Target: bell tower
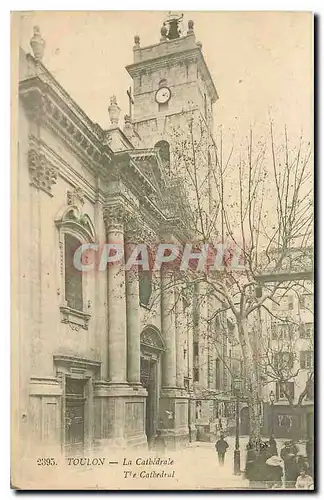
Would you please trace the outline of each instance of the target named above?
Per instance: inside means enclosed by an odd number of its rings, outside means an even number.
[[[172,151],[172,139],[169,134],[173,125],[182,125],[184,120],[188,119],[190,113],[194,112],[200,115],[207,129],[212,130],[213,126],[213,116],[212,107],[218,98],[217,91],[202,52],[202,44],[196,41],[194,31],[194,21],[188,20],[186,33],[182,33],[183,15],[169,13],[160,30],[160,42],[144,47],[140,47],[140,38],[137,34],[134,39],[133,55],[134,59],[126,68],[133,80],[133,98],[134,104],[132,120],[134,128],[141,138],[146,147],[152,147],[162,141],[167,141]]]

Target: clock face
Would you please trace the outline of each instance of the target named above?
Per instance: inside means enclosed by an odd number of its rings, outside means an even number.
[[[155,96],[156,101],[160,104],[164,104],[168,102],[171,97],[171,92],[169,88],[167,87],[162,87],[158,89]]]

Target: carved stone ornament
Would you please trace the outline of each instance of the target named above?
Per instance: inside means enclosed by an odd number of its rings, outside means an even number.
[[[60,308],[61,318],[61,322],[69,325],[70,329],[77,331],[81,328],[87,330],[88,330],[88,325],[91,315],[83,312],[72,309],[67,306],[61,306]]]
[[[47,159],[45,155],[41,153],[35,148],[31,148],[28,153],[28,164],[30,176],[31,184],[47,193],[52,196],[52,186],[56,184],[58,175],[57,168],[50,163]]]
[[[135,35],[134,38],[134,45],[133,49],[136,50],[140,48],[140,37],[137,35]]]
[[[112,230],[114,229],[123,230],[124,225],[130,220],[131,214],[127,210],[122,204],[116,204],[112,205],[107,205],[104,209],[103,217],[105,224],[107,230]]]
[[[38,26],[34,26],[33,31],[34,32],[33,36],[30,41],[30,43],[34,56],[35,59],[41,61],[43,58],[45,46],[45,42],[41,35],[40,30]]]
[[[161,35],[160,41],[165,41],[167,40],[167,36],[168,30],[164,22],[163,24],[160,31]]]
[[[84,204],[85,198],[83,190],[80,187],[76,187],[72,190],[68,190],[67,193],[67,201],[68,205],[75,205],[79,207],[80,209]]]
[[[125,241],[131,243],[142,243],[143,241],[143,221],[138,217],[132,217],[134,218],[129,218],[127,219],[127,223],[125,225]]]
[[[108,108],[109,117],[112,125],[118,125],[120,113],[121,110],[117,103],[117,100],[115,95],[110,98],[110,104]]]
[[[187,35],[191,35],[194,34],[194,22],[193,20],[189,20],[188,23],[188,28]]]
[[[134,133],[132,124],[131,119],[129,115],[125,115],[124,119],[125,123],[123,130],[124,133],[128,139],[131,139],[133,137]]]
[[[159,334],[153,330],[152,331],[150,328],[144,329],[141,334],[141,344],[158,350],[163,351],[165,350],[165,347],[161,338]]]
[[[82,212],[78,206],[74,205],[69,205],[55,222],[58,228],[62,229],[71,230],[72,232],[76,232],[83,237],[84,240],[90,242],[94,242],[96,238],[95,233],[95,229],[91,219],[88,214]]]

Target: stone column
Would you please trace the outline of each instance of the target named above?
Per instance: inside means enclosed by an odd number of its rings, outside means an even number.
[[[138,266],[133,266],[130,270],[125,272],[126,282],[126,309],[127,331],[127,379],[130,384],[135,385],[140,385],[140,335],[141,331],[140,322],[139,285],[138,272]],[[140,234],[139,228],[134,221],[130,221],[126,227],[125,242],[125,255],[126,263],[136,246],[136,235]]]
[[[186,326],[186,316],[183,310],[183,304],[182,299],[181,290],[177,290],[176,294],[175,315],[176,344],[176,385],[180,388],[184,388],[185,359],[184,358],[184,346]]]
[[[175,315],[174,284],[173,276],[166,271],[161,270],[161,323],[162,335],[166,346],[166,350],[163,355],[162,372],[162,386],[166,388],[176,388],[176,347],[175,324]]]
[[[124,263],[120,259],[119,262],[107,263],[108,285],[108,363],[109,382],[117,384],[125,384],[127,380],[127,347],[126,324],[126,297],[125,280]],[[105,210],[105,219],[107,238],[107,244],[115,244],[120,248],[124,249],[124,227],[125,213],[121,205],[108,206]]]

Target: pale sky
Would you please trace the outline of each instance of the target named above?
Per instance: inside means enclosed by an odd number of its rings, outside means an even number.
[[[219,99],[214,106],[215,124],[222,125],[227,133],[244,136],[251,123],[259,132],[268,123],[269,109],[278,128],[287,124],[290,135],[298,137],[302,128],[307,139],[312,139],[313,88],[312,33],[312,18],[311,13],[279,12],[185,12],[184,26],[187,30],[187,20],[194,19],[196,39],[202,42],[204,55],[219,94]],[[44,63],[77,103],[91,118],[105,128],[109,126],[108,108],[110,95],[115,94],[122,109],[122,116],[128,112],[127,89],[132,82],[124,67],[133,62],[133,41],[135,33],[141,37],[141,47],[159,42],[161,25],[168,12],[127,12],[30,12],[21,14],[21,45],[26,51],[31,52],[29,44],[33,25],[39,25],[46,43]]]

